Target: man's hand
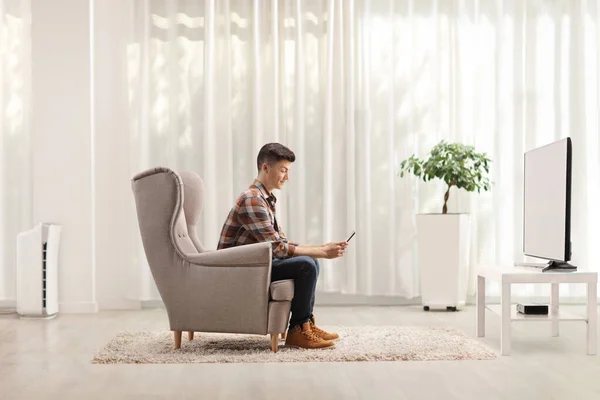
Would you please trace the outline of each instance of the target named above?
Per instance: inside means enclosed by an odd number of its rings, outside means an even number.
[[[323,250],[323,258],[331,259],[340,257],[344,255],[348,243],[344,241],[342,242],[331,242],[321,247],[322,252]]]
[[[298,245],[295,250],[295,256],[309,256],[315,258],[326,258],[330,259],[340,257],[344,255],[348,243],[344,241],[342,242],[333,242],[323,245]]]

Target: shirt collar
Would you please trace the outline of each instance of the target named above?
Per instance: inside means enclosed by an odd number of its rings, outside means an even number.
[[[266,189],[262,182],[261,182],[257,179],[255,179],[252,185],[252,186],[256,187],[264,198],[269,202],[276,203],[277,200],[275,196]]]

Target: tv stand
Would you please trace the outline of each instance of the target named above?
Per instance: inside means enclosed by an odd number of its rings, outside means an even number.
[[[557,272],[570,272],[577,271],[577,267],[566,262],[558,261],[551,261],[544,263],[515,263],[514,266],[517,267],[529,267],[542,269],[542,272],[552,271]]]
[[[504,265],[492,265],[490,266],[479,266],[476,272],[477,276],[476,317],[476,333],[478,337],[485,337],[485,309],[489,309],[501,316],[500,349],[502,355],[509,355],[511,350],[511,331],[510,327],[512,321],[551,321],[551,333],[554,337],[559,336],[559,321],[585,321],[587,326],[587,354],[594,356],[597,352],[597,331],[598,327],[597,316],[597,293],[598,272],[553,272],[543,273],[538,269],[514,268]],[[526,315],[518,313],[511,301],[511,288],[512,284],[551,284],[549,315]],[[587,288],[587,315],[573,315],[559,308],[559,284],[585,284]],[[501,286],[501,292],[500,305],[486,304],[486,284],[489,281],[499,282]]]
[[[545,268],[542,269],[542,272],[551,271],[561,272],[565,272],[576,271],[577,267],[566,262],[556,261],[550,261]]]

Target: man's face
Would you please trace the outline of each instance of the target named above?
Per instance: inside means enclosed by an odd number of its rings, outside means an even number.
[[[292,163],[286,160],[282,160],[270,166],[266,163],[266,176],[268,181],[271,188],[276,189],[281,189],[285,183],[289,178],[289,172]]]

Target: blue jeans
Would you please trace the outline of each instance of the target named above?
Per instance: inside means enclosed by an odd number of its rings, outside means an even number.
[[[308,321],[312,316],[315,298],[316,285],[320,270],[319,264],[317,260],[307,256],[300,256],[284,259],[273,259],[272,266],[271,281],[285,280],[290,279],[294,279],[294,296],[291,305],[291,311],[290,328],[300,325]]]

